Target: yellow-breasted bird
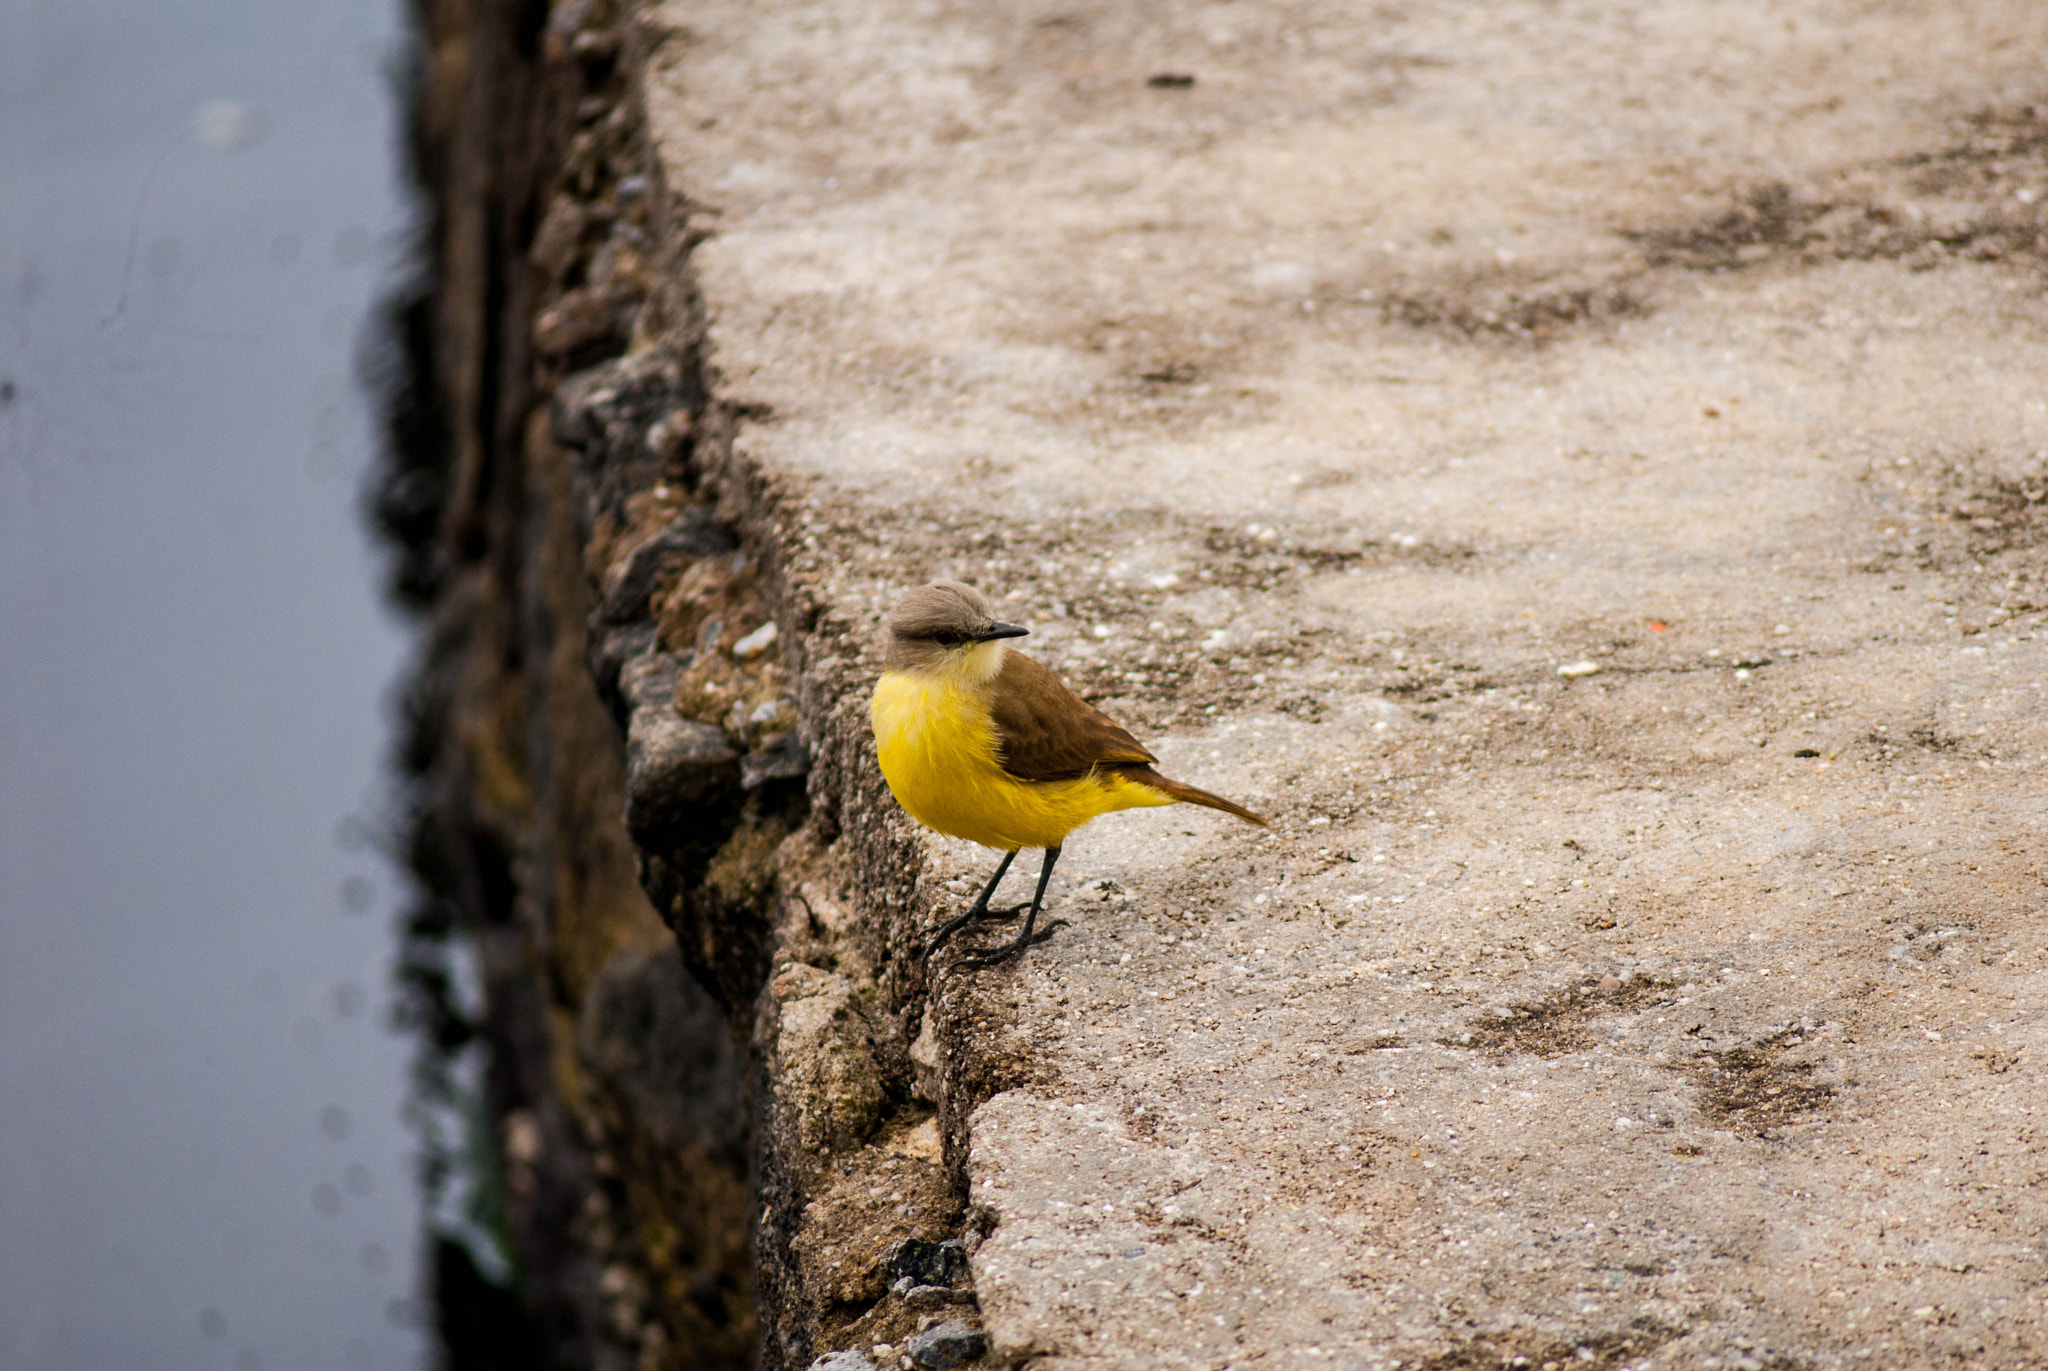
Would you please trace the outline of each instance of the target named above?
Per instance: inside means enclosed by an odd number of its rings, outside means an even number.
[[[937,929],[923,953],[927,958],[958,930],[973,922],[1013,918],[1027,906],[992,911],[988,904],[1020,848],[1044,848],[1044,862],[1022,931],[1015,941],[967,959],[980,966],[1011,959],[1064,923],[1058,920],[1033,933],[1049,879],[1068,833],[1100,815],[1117,810],[1187,802],[1218,809],[1263,827],[1268,821],[1228,799],[1160,775],[1151,767],[1156,758],[1114,721],[1073,694],[1048,667],[1006,646],[1004,640],[1027,635],[1027,628],[998,621],[989,602],[969,585],[944,581],[909,592],[891,614],[885,668],[874,693],[871,715],[881,769],[894,796],[913,817],[931,829],[1006,852],[974,906]]]

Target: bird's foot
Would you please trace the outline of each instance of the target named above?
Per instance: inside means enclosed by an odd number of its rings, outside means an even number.
[[[921,959],[928,961],[954,934],[964,928],[980,923],[1013,921],[1030,907],[1029,901],[1005,908],[991,908],[987,906],[976,906],[942,925],[930,935],[921,954]]]
[[[1000,965],[1016,959],[1030,946],[1048,940],[1055,930],[1068,925],[1065,919],[1055,919],[1028,935],[995,948],[966,953],[959,958],[960,965],[980,969]]]

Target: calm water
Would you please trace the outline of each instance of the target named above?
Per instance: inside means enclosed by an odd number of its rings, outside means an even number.
[[[379,566],[356,506],[375,436],[354,376],[366,319],[399,270],[405,214],[390,76],[403,15],[383,0],[5,0],[0,5],[0,1369],[399,1367],[422,1365],[414,1146],[400,1119],[411,1047],[388,1027],[395,879],[358,830],[381,812],[385,693],[405,644],[375,593]]]

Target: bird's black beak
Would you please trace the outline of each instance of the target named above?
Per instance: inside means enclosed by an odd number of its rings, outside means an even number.
[[[1022,626],[997,622],[975,635],[975,642],[983,642],[1001,639],[1027,636],[1031,630]]]

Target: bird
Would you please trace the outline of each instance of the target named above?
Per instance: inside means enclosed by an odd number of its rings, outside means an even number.
[[[942,581],[907,592],[889,616],[884,667],[872,697],[871,718],[881,773],[899,804],[922,826],[1005,853],[974,905],[933,932],[921,954],[928,961],[953,935],[973,923],[1014,919],[1027,905],[991,910],[990,901],[1022,848],[1043,848],[1043,863],[1020,935],[1007,944],[962,958],[970,965],[991,966],[1014,958],[1067,922],[1057,919],[1036,930],[1049,880],[1068,834],[1106,812],[1186,802],[1217,809],[1264,828],[1269,821],[1229,799],[1163,776],[1153,768],[1157,758],[1120,725],[1073,693],[1051,669],[1007,644],[1030,630],[998,620],[988,598],[964,582]]]

